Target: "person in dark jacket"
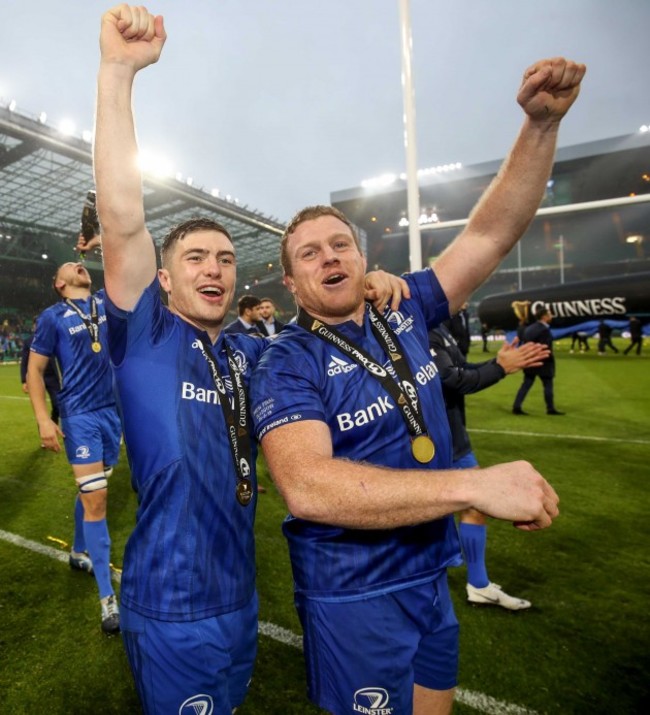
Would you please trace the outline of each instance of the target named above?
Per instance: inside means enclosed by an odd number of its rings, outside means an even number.
[[[453,468],[478,468],[478,462],[473,452],[466,426],[465,405],[465,395],[481,391],[497,383],[507,375],[524,368],[540,366],[550,350],[544,345],[531,342],[517,349],[518,340],[503,345],[494,359],[479,363],[467,363],[457,342],[444,324],[429,332],[429,346],[442,382],[444,400],[452,436],[453,450]],[[522,610],[531,607],[530,601],[511,596],[489,580],[485,562],[487,519],[484,514],[474,509],[469,509],[460,513],[459,535],[467,570],[467,596],[470,603],[492,604],[511,610]]]
[[[631,344],[623,351],[626,356],[636,344],[636,354],[639,355],[641,354],[643,339],[642,328],[640,320],[635,316],[631,316],[629,326]]]
[[[275,317],[276,309],[273,301],[269,298],[262,298],[259,307],[259,314],[260,316],[259,325],[263,330],[264,334],[270,337],[276,335],[285,327],[285,323],[281,322]]]
[[[533,342],[542,343],[549,348],[550,353],[539,367],[524,368],[524,379],[515,398],[512,410],[513,414],[520,415],[528,415],[522,408],[523,403],[536,378],[539,377],[543,385],[545,403],[548,415],[562,415],[566,413],[556,410],[554,402],[553,382],[555,374],[555,363],[552,348],[553,337],[549,326],[553,316],[548,308],[540,308],[535,315],[536,321],[527,327],[524,332],[524,343]]]
[[[451,334],[454,338],[463,356],[467,356],[470,348],[471,340],[471,336],[469,322],[468,302],[465,302],[459,311],[446,322],[449,330]]]
[[[259,298],[249,294],[247,294],[240,297],[238,301],[238,318],[227,325],[223,328],[225,333],[234,334],[240,333],[247,334],[257,337],[265,337],[266,333],[260,324],[259,307],[261,302]]]
[[[616,353],[620,352],[613,343],[611,338],[613,330],[604,320],[600,320],[598,330],[599,339],[598,346],[598,355],[605,355],[607,346],[610,348]]]
[[[59,418],[58,393],[61,388],[59,373],[55,360],[52,356],[47,365],[43,377],[46,391],[49,397],[51,408],[51,418],[54,423],[59,424]],[[27,371],[31,345],[33,338],[33,334],[24,341],[22,348],[20,367],[20,376],[23,392],[28,394],[27,381]],[[34,320],[33,330],[36,331],[36,321]]]

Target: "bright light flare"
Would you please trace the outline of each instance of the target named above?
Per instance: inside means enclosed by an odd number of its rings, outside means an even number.
[[[75,133],[76,129],[76,125],[74,121],[70,119],[64,119],[59,123],[58,128],[59,132],[65,136],[71,136]]]
[[[173,168],[171,162],[165,157],[146,151],[141,151],[138,156],[138,164],[142,172],[149,174],[158,178],[164,178],[172,176],[173,172]]]

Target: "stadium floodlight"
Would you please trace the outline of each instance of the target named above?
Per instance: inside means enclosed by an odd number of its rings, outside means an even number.
[[[180,172],[176,172],[175,177],[176,180],[180,182],[183,180],[182,177],[182,173]]]
[[[214,197],[218,197],[220,196],[220,192],[218,188],[213,188],[211,191],[211,195]]]
[[[407,219],[406,216],[402,216],[399,221],[398,224],[400,227],[408,227],[409,225],[408,217]]]
[[[65,136],[71,136],[75,133],[76,129],[76,124],[72,120],[68,119],[64,119],[59,123],[58,128],[59,132]]]
[[[41,257],[43,260],[47,260],[48,258],[48,254],[44,253],[43,254],[42,252]]]
[[[13,99],[9,102],[8,107],[9,111],[11,112],[15,111],[17,104],[15,99]]]
[[[172,175],[173,169],[170,161],[164,157],[144,150],[139,152],[138,157],[138,165],[143,172],[158,178],[164,178]],[[180,180],[180,174],[176,175],[177,180]]]
[[[641,243],[643,240],[643,236],[641,235],[628,235],[626,238],[626,242],[630,244],[637,243]]]
[[[645,133],[649,131],[650,131],[650,126],[646,125],[642,125],[639,130],[641,133]]]
[[[392,173],[386,173],[379,176],[370,179],[366,179],[361,182],[361,186],[364,188],[374,189],[375,188],[382,188],[387,187],[391,185],[396,181],[398,177]]]
[[[90,130],[84,130],[82,133],[82,140],[88,143],[91,143],[93,139],[93,132]]]
[[[186,183],[188,186],[192,186],[193,184],[193,178],[191,177],[187,177],[186,182]]]
[[[41,124],[45,124],[47,119],[47,114],[45,111],[41,111],[43,112],[40,112],[38,119]]]

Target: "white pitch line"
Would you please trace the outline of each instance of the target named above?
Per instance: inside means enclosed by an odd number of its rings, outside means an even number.
[[[69,552],[38,543],[24,538],[18,535],[0,529],[0,539],[10,543],[27,549],[42,555],[48,556],[63,563],[68,564],[69,560]],[[121,574],[112,570],[111,578],[119,584],[121,581]]]
[[[455,699],[460,702],[488,715],[538,715],[535,711],[513,704],[501,701],[479,692],[457,688]],[[49,557],[67,564],[69,556],[67,552],[32,541],[12,533],[0,529],[0,539],[12,544]],[[260,621],[258,631],[263,635],[283,644],[302,650],[302,637],[284,628],[272,623]],[[111,577],[119,583],[120,575],[114,572]]]
[[[516,436],[537,437],[560,439],[567,439],[591,441],[650,445],[650,440],[591,436],[583,435],[562,434],[542,433],[508,430],[495,430],[476,428],[468,428],[469,432],[492,434],[499,434]]]

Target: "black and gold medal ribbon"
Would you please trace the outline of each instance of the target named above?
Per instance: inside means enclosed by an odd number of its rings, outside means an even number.
[[[302,327],[346,354],[356,363],[376,379],[393,399],[405,422],[411,437],[411,450],[414,457],[419,463],[426,463],[433,459],[435,452],[435,445],[427,433],[427,429],[420,409],[419,398],[413,373],[402,353],[397,338],[388,322],[376,310],[370,303],[365,303],[373,334],[389,357],[396,379],[383,366],[378,364],[366,351],[352,343],[334,327],[315,318],[302,309],[298,311],[297,323]]]
[[[95,297],[91,295],[90,302],[91,307],[90,316],[88,316],[69,298],[65,299],[65,303],[78,314],[85,326],[91,338],[91,348],[93,352],[98,353],[103,349],[99,339],[99,318],[97,304]]]
[[[242,372],[240,371],[230,347],[224,337],[224,344],[227,357],[229,373],[232,382],[234,407],[231,404],[225,385],[218,368],[217,362],[207,344],[198,337],[197,342],[205,359],[209,365],[215,386],[220,396],[220,401],[226,425],[233,462],[237,479],[236,496],[239,503],[243,506],[247,506],[252,500],[253,494],[252,483],[250,479],[251,471],[252,451],[248,421],[248,410],[247,397]]]

